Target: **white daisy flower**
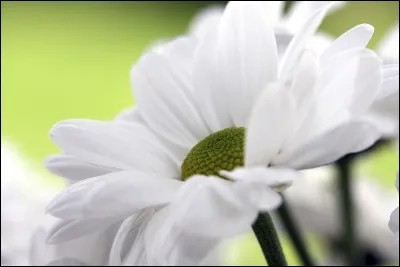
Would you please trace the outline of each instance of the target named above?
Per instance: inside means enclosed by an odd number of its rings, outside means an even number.
[[[368,124],[357,119],[368,109],[381,87],[381,62],[373,52],[365,48],[372,35],[372,26],[360,25],[343,34],[319,57],[304,49],[331,5],[329,2],[312,14],[292,41],[280,63],[274,32],[266,18],[259,2],[230,2],[216,28],[200,40],[194,37],[180,38],[170,44],[160,53],[154,52],[142,57],[132,71],[132,82],[138,109],[126,112],[115,123],[86,120],[70,120],[59,123],[51,129],[51,138],[65,152],[49,160],[46,165],[51,171],[71,180],[79,180],[56,197],[48,207],[49,213],[63,220],[50,232],[49,242],[62,242],[100,231],[124,220],[115,238],[110,257],[110,264],[161,264],[165,265],[204,264],[220,240],[247,231],[259,212],[271,210],[279,205],[281,198],[272,188],[289,184],[295,176],[293,169],[303,169],[327,164],[348,153],[360,151],[373,144],[379,137],[379,132]],[[236,181],[232,182],[220,178],[223,176]]]
[[[299,224],[300,228],[307,232],[312,232],[326,239],[331,240],[341,236],[340,213],[340,205],[337,199],[337,187],[335,186],[337,177],[335,170],[333,166],[327,166],[309,170],[301,171],[301,175],[285,193],[285,195]],[[353,180],[352,189],[352,195],[354,198],[354,210],[357,235],[361,245],[373,250],[390,262],[398,262],[398,250],[393,248],[391,240],[393,240],[393,235],[389,230],[387,226],[387,221],[390,214],[397,205],[398,199],[398,194],[394,192],[389,191],[372,177],[358,176]]]
[[[28,265],[29,261],[29,242],[35,229],[40,222],[45,205],[55,195],[49,190],[44,190],[40,181],[39,176],[24,157],[13,142],[9,140],[2,140],[1,149],[1,265],[12,266]]]
[[[399,244],[399,207],[397,207],[393,212],[390,217],[389,226],[390,230],[395,234],[395,241],[398,248]],[[399,189],[399,175],[397,173],[396,187],[398,191]]]

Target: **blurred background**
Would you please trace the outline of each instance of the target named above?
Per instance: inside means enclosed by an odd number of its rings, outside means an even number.
[[[188,26],[195,13],[208,5],[222,5],[226,2],[205,1],[177,2],[120,2],[116,1],[96,2],[5,2],[1,1],[1,78],[2,196],[3,203],[3,181],[8,176],[13,178],[15,169],[22,170],[36,182],[23,186],[22,199],[31,193],[41,196],[64,186],[62,180],[47,173],[43,166],[44,157],[59,151],[47,135],[52,125],[58,121],[71,118],[111,119],[121,110],[134,104],[129,81],[129,71],[142,52],[158,40],[171,38],[187,32]],[[321,27],[321,31],[337,36],[357,24],[370,22],[375,28],[375,33],[369,47],[375,49],[379,42],[398,21],[399,1],[350,2],[342,9],[327,17]],[[398,144],[394,141],[358,161],[354,169],[356,179],[363,179],[377,186],[387,202],[387,211],[381,213],[384,232],[391,211],[398,203],[398,195],[394,186],[395,174],[398,169]],[[224,254],[224,261],[230,265],[260,265],[264,262],[256,241],[251,234],[232,241]],[[317,227],[314,233],[307,235],[308,241],[318,259],[327,260],[332,256],[335,240],[321,239],[321,235],[329,235]],[[366,244],[372,256],[392,261],[397,257],[392,255],[382,255],[375,244]],[[290,264],[294,265],[299,263],[288,242],[284,242]],[[2,210],[2,262],[3,258],[3,247],[11,246],[11,241],[3,239],[3,214]],[[311,176],[332,176],[331,169],[321,172],[314,172]],[[3,156],[11,159],[10,152],[18,163],[3,160]],[[368,208],[380,210],[384,202]],[[19,209],[11,209],[7,216],[13,216]],[[372,243],[379,242],[371,236]],[[287,8],[292,4],[288,0]]]

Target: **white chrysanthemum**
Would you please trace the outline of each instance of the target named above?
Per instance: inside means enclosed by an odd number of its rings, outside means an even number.
[[[393,212],[390,217],[389,226],[390,230],[395,234],[395,241],[398,248],[399,244],[399,207],[397,207]],[[398,191],[399,189],[399,175],[397,173],[396,187]]]
[[[201,39],[190,37],[177,39],[159,53],[154,52],[142,57],[131,73],[138,109],[126,112],[116,122],[104,122],[88,120],[70,120],[59,123],[52,128],[51,135],[54,141],[65,153],[53,157],[46,163],[49,170],[63,177],[76,181],[55,198],[48,207],[49,213],[63,220],[50,232],[49,241],[62,242],[103,230],[124,219],[114,241],[109,264],[160,264],[164,265],[203,264],[212,257],[214,248],[221,239],[247,231],[259,212],[274,209],[280,202],[280,196],[271,188],[290,184],[296,174],[291,170],[315,167],[329,163],[348,153],[360,151],[374,143],[380,134],[369,124],[358,120],[366,111],[381,88],[381,62],[373,52],[365,48],[372,35],[372,26],[360,25],[350,30],[333,42],[329,48],[318,57],[311,52],[304,50],[331,4],[327,3],[312,14],[292,41],[280,63],[274,32],[263,12],[259,2],[230,2],[216,28]],[[221,180],[221,170],[223,175],[236,181]]]
[[[2,140],[1,149],[1,265],[15,266],[28,265],[29,253],[29,242],[35,229],[40,222],[45,205],[54,195],[50,190],[43,189],[38,175],[23,157],[16,146],[10,141]]]
[[[315,233],[328,239],[333,239],[340,236],[341,228],[339,221],[340,209],[339,202],[337,198],[337,176],[333,166],[327,166],[310,170],[302,171],[301,175],[285,193],[288,201],[301,228],[305,231]],[[354,177],[352,189],[352,195],[354,199],[354,209],[356,228],[358,237],[362,246],[366,247],[375,251],[391,262],[397,262],[398,258],[398,251],[392,246],[393,235],[389,230],[387,226],[387,221],[388,217],[397,204],[393,204],[398,202],[398,194],[394,192],[388,192],[387,188],[382,186],[372,178],[364,177]]]
[[[382,94],[380,98],[374,103],[368,115],[367,119],[378,127],[386,138],[394,137],[398,139],[399,129],[399,92],[398,90],[394,93],[389,92],[386,94]],[[381,43],[380,47],[378,48],[378,52],[382,57],[386,65],[384,66],[385,74],[383,82],[387,88],[391,87],[395,87],[399,88],[399,71],[398,67],[399,59],[399,25],[397,24],[387,35]]]

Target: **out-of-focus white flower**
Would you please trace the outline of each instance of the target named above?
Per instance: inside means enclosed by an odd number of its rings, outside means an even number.
[[[395,234],[395,240],[398,250],[399,244],[399,207],[397,207],[393,212],[390,217],[389,226],[390,230]],[[399,189],[399,177],[397,173],[396,187],[398,191]]]
[[[287,199],[302,230],[312,232],[330,239],[334,239],[339,236],[341,231],[340,216],[340,203],[337,198],[337,176],[333,167],[328,166],[310,170],[302,171],[301,175],[285,193]],[[389,230],[387,226],[387,221],[388,217],[398,202],[398,194],[390,191],[381,186],[371,178],[367,177],[354,177],[352,189],[352,195],[354,199],[355,219],[357,235],[361,244],[384,256],[386,260],[398,261],[398,250],[392,246],[393,235]]]
[[[49,170],[75,182],[56,197],[48,207],[49,213],[63,220],[50,231],[49,242],[63,242],[105,229],[124,220],[114,241],[110,256],[110,264],[160,264],[165,265],[202,264],[211,257],[220,240],[247,231],[259,212],[274,209],[280,202],[280,197],[272,188],[291,183],[294,175],[292,169],[310,168],[330,163],[345,154],[362,150],[374,143],[380,135],[367,124],[357,120],[366,111],[381,88],[381,62],[373,52],[365,48],[374,31],[370,25],[360,25],[343,34],[320,57],[304,50],[331,5],[328,1],[307,19],[289,46],[280,63],[274,31],[263,12],[263,4],[258,2],[230,2],[217,26],[200,40],[194,37],[180,38],[165,46],[160,53],[154,52],[142,57],[132,71],[132,81],[138,106],[136,110],[127,111],[114,122],[104,122],[88,120],[70,120],[56,124],[51,131],[52,140],[66,153],[52,157],[47,163]],[[236,181],[221,180],[220,174]]]
[[[10,140],[2,140],[1,147],[1,265],[28,265],[29,261],[29,245],[33,232],[40,222],[43,214],[44,208],[47,203],[54,195],[51,190],[45,187],[38,174],[29,164],[28,160],[24,158],[16,146]]]

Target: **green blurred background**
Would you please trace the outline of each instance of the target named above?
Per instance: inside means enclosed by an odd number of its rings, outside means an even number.
[[[56,178],[49,175],[42,166],[43,158],[58,151],[47,135],[52,124],[64,119],[75,118],[110,119],[122,109],[130,106],[134,103],[129,82],[129,72],[132,65],[151,43],[160,39],[172,37],[186,32],[190,20],[197,11],[203,7],[221,2],[62,2],[5,2],[1,1],[1,126],[2,138],[11,138],[21,149],[48,181],[57,183]],[[351,2],[343,9],[328,17],[320,29],[336,36],[356,24],[369,23],[375,26],[375,35],[369,47],[375,48],[381,38],[398,20],[398,1]],[[360,163],[358,171],[370,174],[389,187],[393,187],[394,174],[398,168],[398,158],[393,149],[387,148]],[[260,264],[264,262],[252,237],[245,237],[245,246],[237,246],[230,248],[231,252],[239,250],[230,263]],[[297,263],[297,258],[289,257],[292,264]]]

